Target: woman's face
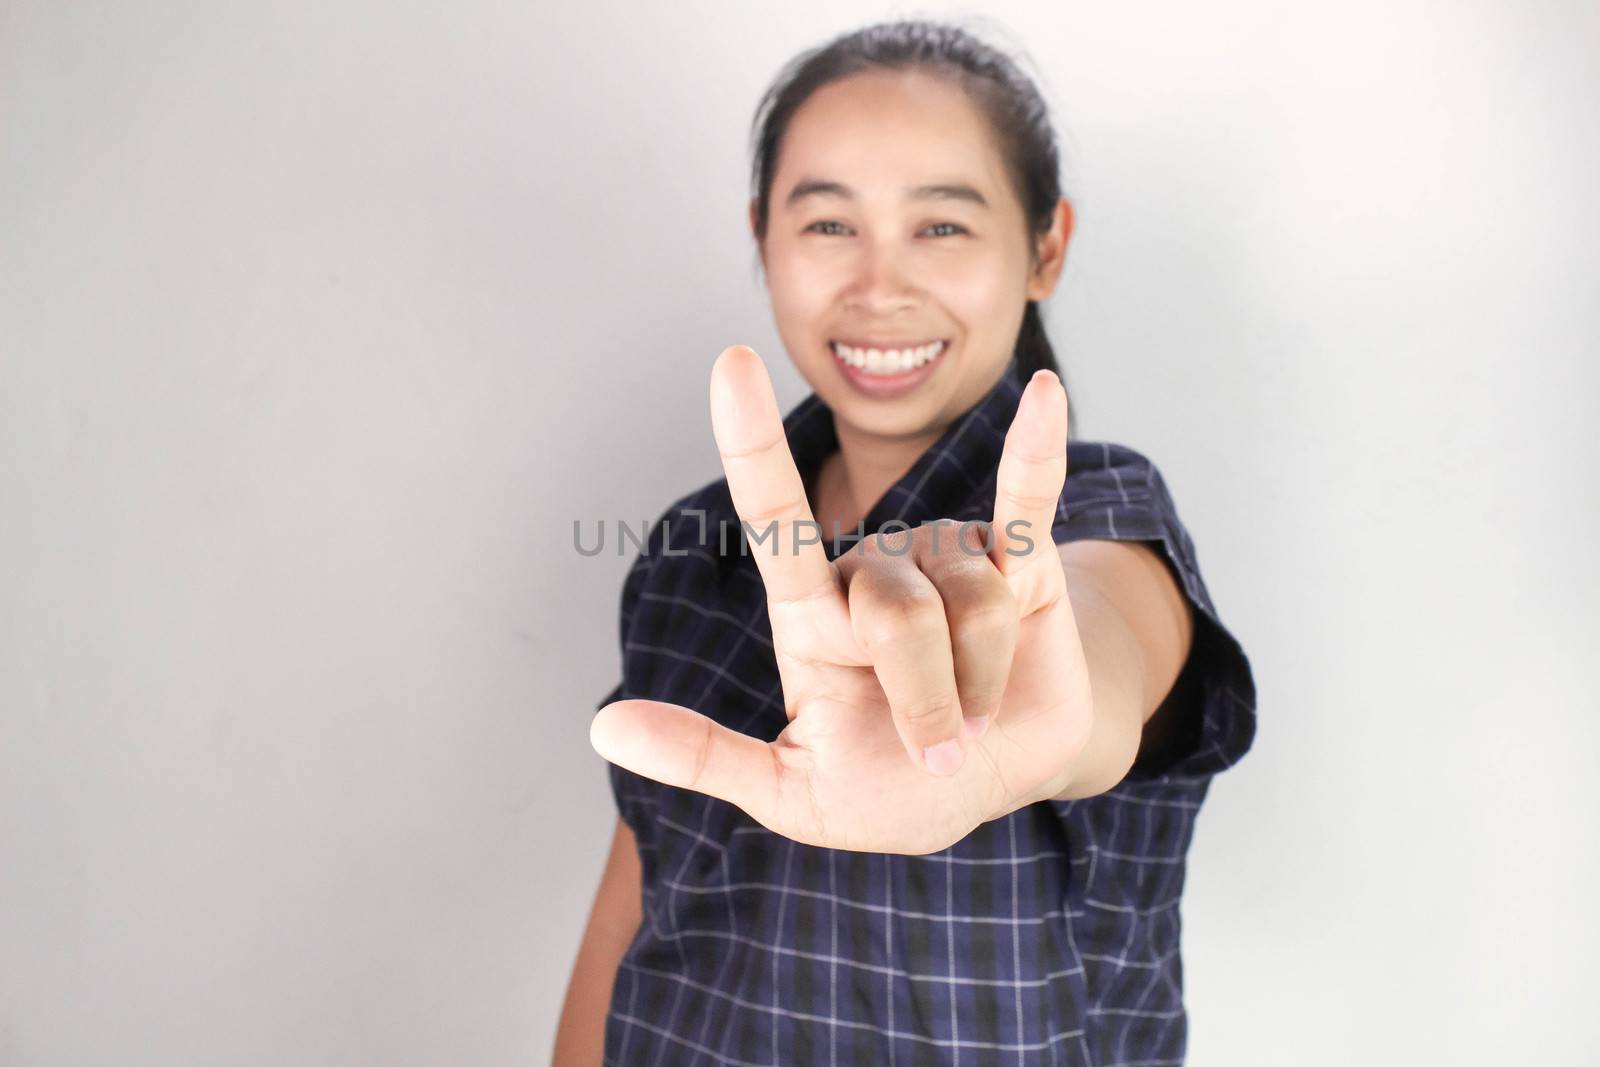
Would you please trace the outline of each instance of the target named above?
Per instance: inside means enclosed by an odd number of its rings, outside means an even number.
[[[1027,300],[1045,298],[1055,286],[1071,224],[1070,208],[1063,199],[1035,266],[1024,216],[987,120],[957,84],[920,71],[857,74],[818,89],[794,114],[782,142],[770,194],[767,231],[760,250],[779,335],[801,374],[841,422],[862,433],[891,437],[925,436],[943,429],[993,387],[1011,356]]]

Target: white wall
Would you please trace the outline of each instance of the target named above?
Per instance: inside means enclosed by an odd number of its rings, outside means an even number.
[[[0,1064],[513,1064],[543,1062],[614,814],[602,763],[586,744],[591,707],[616,679],[616,595],[627,560],[572,552],[574,517],[643,518],[718,474],[704,400],[709,363],[725,343],[750,342],[770,359],[786,405],[804,395],[775,338],[744,226],[746,123],[780,62],[870,13],[844,3],[631,5],[628,15],[457,3],[431,13],[385,5],[74,5],[14,2],[0,9]],[[992,6],[1030,52],[1061,112],[1081,226],[1064,290],[1049,311],[1085,436],[1138,446],[1166,472],[1220,608],[1251,654],[1262,701],[1256,751],[1215,783],[1191,857],[1184,940],[1193,1065],[1578,1064],[1594,1057],[1598,768],[1595,365],[1600,338],[1596,8],[1591,4],[1440,3]]]

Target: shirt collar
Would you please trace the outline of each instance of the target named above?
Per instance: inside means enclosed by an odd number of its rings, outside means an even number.
[[[858,528],[840,530],[839,553],[850,550],[859,529],[869,535],[879,532],[886,523],[899,522],[911,527],[942,518],[991,518],[997,470],[1006,432],[1016,413],[1025,384],[1017,380],[1017,359],[1014,354],[997,381],[981,399],[944,429],[943,433],[873,505]],[[813,391],[786,414],[782,422],[792,456],[803,481],[809,486],[822,460],[839,448],[833,413]],[[725,569],[747,559],[750,547],[739,548],[730,536],[728,550],[720,559]],[[836,557],[830,529],[822,531],[823,546],[830,560]],[[738,525],[729,502],[727,520]],[[981,505],[976,516],[972,514],[974,504]],[[725,481],[719,496],[726,499]]]

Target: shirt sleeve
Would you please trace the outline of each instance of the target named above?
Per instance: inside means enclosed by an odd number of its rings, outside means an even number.
[[[626,646],[637,602],[645,568],[646,554],[641,554],[631,566],[623,583],[619,616],[618,640],[624,666],[624,677],[603,697],[596,704],[594,709],[597,713],[604,706],[624,698],[625,684]]]
[[[628,647],[636,623],[639,601],[652,569],[660,557],[665,528],[662,518],[658,518],[649,529],[644,545],[629,568],[623,583],[620,596],[618,636],[622,667],[622,676],[618,683],[598,701],[594,709],[596,713],[607,704],[636,695],[635,680],[630,681]],[[634,788],[629,788],[638,778],[619,766],[608,761],[606,765],[608,779],[619,814],[638,837],[644,830]]]
[[[665,515],[653,521],[646,534],[643,544],[625,576],[620,595],[618,638],[624,677],[596,706],[595,710],[624,697],[628,687],[627,672],[627,648],[633,628],[642,591],[653,567],[660,557],[665,528]]]
[[[1176,713],[1174,744],[1153,757],[1142,751],[1129,774],[1129,778],[1202,777],[1216,774],[1237,763],[1251,747],[1256,729],[1256,696],[1251,667],[1239,642],[1223,623],[1207,589],[1192,539],[1177,515],[1175,503],[1156,465],[1136,450],[1112,443],[1075,441],[1069,444],[1068,475],[1051,533],[1056,544],[1086,539],[1145,541],[1157,547],[1193,609],[1194,633],[1191,651],[1174,686],[1167,711]]]

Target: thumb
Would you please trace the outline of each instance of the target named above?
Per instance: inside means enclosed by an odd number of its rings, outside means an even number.
[[[590,726],[590,744],[601,757],[637,774],[671,786],[689,789],[730,802],[770,829],[774,824],[778,791],[777,766],[767,743],[726,727],[693,710],[676,704],[631,698],[606,705],[597,712]]]

